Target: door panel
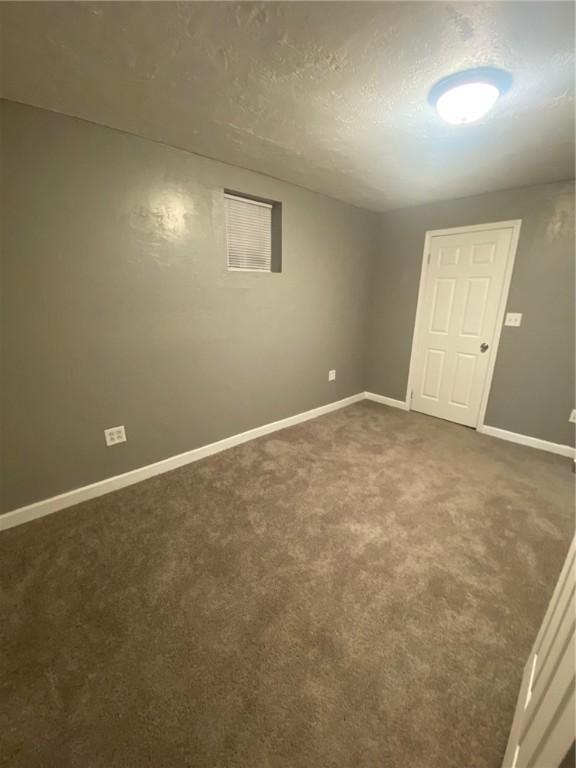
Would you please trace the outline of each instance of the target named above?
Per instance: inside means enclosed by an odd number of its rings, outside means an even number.
[[[434,290],[434,295],[432,303],[431,316],[429,328],[430,333],[438,333],[447,334],[449,330],[454,295],[455,281],[451,279],[440,278],[435,281]]]
[[[460,252],[460,248],[456,246],[443,245],[439,246],[438,255],[440,266],[453,266],[459,264]]]
[[[489,277],[480,277],[476,278],[469,278],[467,286],[467,293],[464,305],[464,314],[460,331],[460,336],[472,336],[476,338],[480,338],[483,329],[485,312],[489,295],[491,281]]]
[[[451,397],[449,402],[454,405],[467,408],[470,404],[476,366],[477,356],[472,354],[464,353],[456,353],[456,369],[454,377]]]
[[[470,426],[476,427],[488,369],[488,365],[496,331],[496,325],[512,240],[513,229],[510,225],[499,228],[434,235],[430,238],[429,259],[424,274],[418,325],[415,336],[414,375],[412,379],[411,407],[415,410]],[[482,343],[488,345],[484,352],[481,347]]]
[[[442,381],[442,377],[444,364],[444,350],[428,349],[426,352],[427,356],[423,381],[422,392],[422,397],[434,400],[438,400],[440,396],[440,386]]]
[[[495,242],[490,242],[473,244],[472,249],[472,258],[471,260],[472,264],[493,264],[496,251]]]

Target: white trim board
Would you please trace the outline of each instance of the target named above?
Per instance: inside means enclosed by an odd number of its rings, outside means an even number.
[[[404,401],[395,399],[385,396],[377,394],[370,392],[365,392],[364,395],[365,399],[381,404],[407,411],[409,408],[408,402]]]
[[[154,476],[159,475],[257,438],[315,418],[365,399],[365,393],[361,392],[357,394],[247,431],[128,472],[108,478],[32,504],[13,510],[0,516],[0,531],[25,523],[111,492],[137,483]]]
[[[476,431],[486,435],[514,443],[571,458],[576,460],[576,448],[566,445],[554,443],[537,438],[486,425],[480,425]],[[409,402],[395,399],[385,396],[365,391],[364,395],[366,399],[385,405],[408,411],[410,410]]]
[[[318,417],[365,399],[405,411],[409,411],[409,404],[404,401],[369,392],[363,392],[275,422],[270,423],[201,447],[119,475],[13,510],[0,516],[0,531],[11,528],[134,484],[212,455],[257,438]],[[478,428],[479,432],[512,442],[576,459],[576,450],[569,446],[558,444],[484,425]]]
[[[482,425],[477,428],[477,432],[525,446],[545,451],[570,458],[576,459],[576,449],[568,445],[559,444],[533,437],[487,425]]]

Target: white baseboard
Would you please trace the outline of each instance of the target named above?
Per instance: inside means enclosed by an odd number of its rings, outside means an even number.
[[[364,392],[364,398],[381,404],[405,410],[409,410],[408,403],[405,401],[398,400],[385,396],[369,392]]]
[[[481,425],[477,431],[481,433],[511,442],[549,452],[570,458],[576,458],[576,449],[570,446],[551,442],[525,435],[508,431],[488,425]]]
[[[198,448],[116,476],[13,510],[0,516],[0,531],[17,526],[52,513],[136,483],[151,477],[164,473],[257,438],[315,418],[365,399],[403,410],[409,410],[407,402],[368,392],[363,392],[323,406],[274,422],[267,424]],[[512,442],[572,458],[576,460],[576,450],[570,446],[558,444],[489,426],[484,425],[478,428],[478,432]]]
[[[354,395],[275,422],[270,423],[198,448],[116,476],[13,510],[0,516],[0,532],[88,500],[98,497],[157,475],[164,473],[257,438],[320,416],[360,401],[365,398],[364,392]]]

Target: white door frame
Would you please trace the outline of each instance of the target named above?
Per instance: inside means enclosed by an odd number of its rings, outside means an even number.
[[[426,231],[423,252],[416,313],[414,327],[406,399],[407,409],[411,411],[412,403],[411,393],[413,392],[416,369],[416,340],[421,316],[431,239],[435,236],[457,234],[508,228],[512,228],[512,235],[504,275],[503,288],[498,308],[496,320],[496,327],[493,341],[490,347],[487,371],[482,394],[476,429],[484,425],[484,420],[491,388],[493,375],[501,334],[520,233],[522,219]]]
[[[525,666],[502,768],[517,768],[531,764],[536,758],[541,766],[558,766],[574,741],[574,690],[572,684],[572,677],[574,673],[574,647],[576,637],[571,618],[573,614],[570,591],[575,580],[576,536],[572,541],[543,620]]]

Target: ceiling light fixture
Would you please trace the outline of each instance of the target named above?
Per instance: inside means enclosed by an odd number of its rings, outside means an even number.
[[[429,101],[436,109],[441,117],[447,122],[460,125],[474,122],[482,118],[492,109],[499,97],[509,89],[512,83],[512,78],[510,74],[502,70],[489,67],[483,67],[459,72],[444,78],[433,86],[429,95]]]

